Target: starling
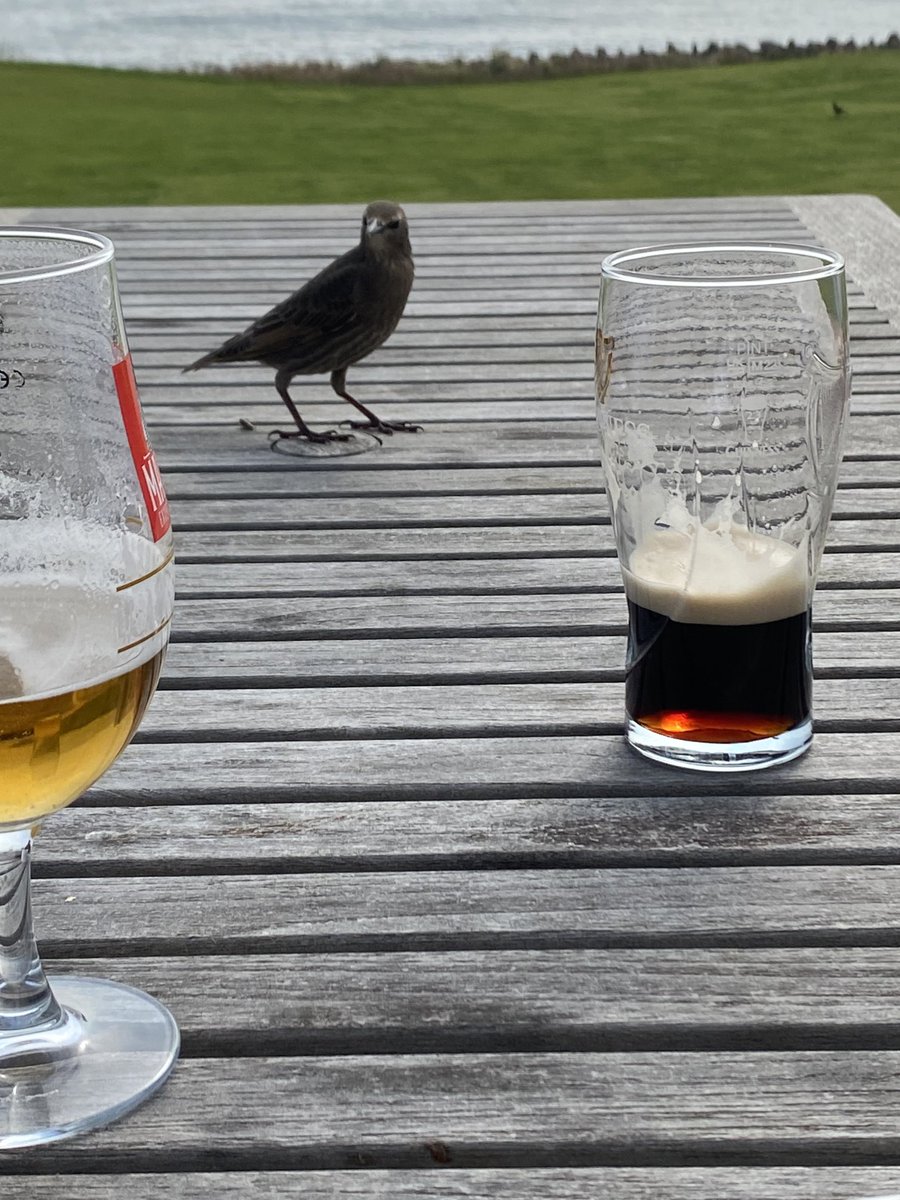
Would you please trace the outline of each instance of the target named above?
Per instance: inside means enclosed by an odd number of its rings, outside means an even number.
[[[366,420],[346,422],[350,427],[381,434],[421,429],[410,422],[384,422],[347,392],[345,384],[347,369],[369,355],[386,341],[400,320],[413,282],[414,267],[406,217],[402,208],[390,202],[370,203],[363,214],[360,242],[247,328],[189,366],[186,371],[196,370],[210,364],[258,361],[275,368],[275,387],[298,428],[289,432],[273,431],[276,438],[296,438],[315,443],[348,440],[351,435],[335,430],[314,433],[302,418],[287,389],[295,375],[330,372],[332,390],[361,413]]]
[[[832,101],[832,107],[834,115],[838,117],[845,114],[845,108],[835,101]]]

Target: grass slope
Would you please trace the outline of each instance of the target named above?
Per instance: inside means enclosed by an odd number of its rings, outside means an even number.
[[[386,87],[326,86],[0,62],[0,114],[5,164],[0,179],[0,205],[359,202],[382,194],[407,201],[537,198],[592,198],[870,191],[900,210],[900,52],[866,51],[811,59],[685,70],[660,70],[524,83]],[[845,105],[846,116],[833,117],[831,99]]]

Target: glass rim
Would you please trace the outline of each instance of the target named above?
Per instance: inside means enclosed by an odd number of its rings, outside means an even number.
[[[114,246],[111,240],[104,235],[73,228],[29,225],[25,226],[0,226],[0,250],[4,239],[11,239],[67,243],[94,247],[93,251],[81,257],[39,266],[6,270],[0,269],[0,285],[56,277],[90,269],[110,262],[114,256]]]
[[[693,288],[724,288],[770,286],[819,280],[840,275],[844,270],[845,264],[842,255],[823,247],[810,244],[729,239],[718,241],[703,240],[640,246],[614,252],[603,257],[600,269],[602,278],[649,286]],[[699,276],[682,274],[645,274],[637,270],[631,270],[624,264],[644,261],[650,258],[690,254],[699,256],[740,250],[749,254],[774,254],[794,257],[801,254],[819,261],[820,266],[803,269],[789,269],[756,275]]]

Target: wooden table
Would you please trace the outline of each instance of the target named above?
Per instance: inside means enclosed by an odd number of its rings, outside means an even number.
[[[164,681],[133,747],[80,804],[50,820],[37,846],[36,912],[45,954],[55,970],[99,973],[146,987],[170,1004],[184,1032],[184,1057],[164,1091],[130,1118],[91,1136],[0,1159],[12,1193],[36,1200],[262,1197],[525,1200],[828,1200],[900,1188],[900,219],[869,196],[685,201],[408,206],[419,273],[407,314],[390,344],[350,374],[360,397],[382,415],[425,425],[357,458],[308,462],[271,453],[265,431],[286,421],[267,368],[239,367],[182,377],[179,368],[251,319],[355,240],[361,207],[98,209],[0,213],[0,219],[84,225],[113,235],[138,379],[178,525],[180,605]],[[591,347],[600,256],[625,245],[720,235],[824,242],[848,256],[856,391],[848,451],[817,600],[817,739],[809,756],[780,770],[724,779],[653,767],[632,757],[621,741],[624,608],[594,450]],[[293,393],[308,420],[329,424],[350,415],[321,379],[305,379]]]

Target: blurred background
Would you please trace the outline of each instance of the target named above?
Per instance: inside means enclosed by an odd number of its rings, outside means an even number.
[[[629,6],[598,0],[509,0],[487,5],[480,0],[192,0],[81,0],[46,0],[38,7],[0,0],[0,103],[5,161],[0,180],[0,205],[360,202],[382,194],[408,201],[871,192],[900,209],[900,15],[894,0],[673,0],[635,0]]]

